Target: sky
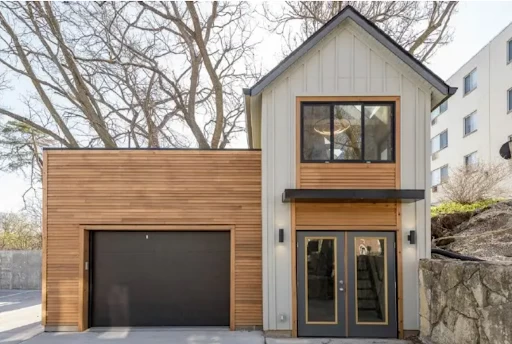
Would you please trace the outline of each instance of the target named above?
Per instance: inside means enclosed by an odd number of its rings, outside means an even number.
[[[452,20],[452,25],[454,29],[454,38],[451,44],[440,49],[434,57],[429,61],[428,66],[443,79],[447,79],[453,74],[467,61],[481,49],[512,21],[512,1],[464,1],[459,4],[458,12]],[[22,194],[28,189],[28,181],[21,175],[12,173],[8,174],[0,172],[0,212],[19,211],[23,206]],[[257,52],[259,56],[265,56],[262,63],[264,71],[268,71],[280,61],[282,54],[280,37],[266,35]]]

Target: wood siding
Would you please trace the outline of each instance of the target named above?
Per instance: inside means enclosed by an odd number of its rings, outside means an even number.
[[[354,163],[325,163],[321,164],[315,163],[301,163],[299,168],[300,172],[299,181],[300,188],[307,189],[395,189],[397,173],[397,168],[396,164],[392,163],[358,164]]]
[[[262,326],[261,171],[261,153],[257,151],[146,150],[49,150],[45,152],[44,209],[45,245],[43,275],[43,324],[49,326],[78,326],[79,280],[79,229],[86,225],[208,225],[229,225],[235,227],[235,291],[234,322],[236,327]]]
[[[317,203],[295,202],[296,226],[312,226],[312,229],[327,229],[322,226],[345,227],[349,228],[352,226],[358,229],[365,226],[372,228],[391,228],[395,229],[397,225],[397,218],[396,213],[397,207],[396,203],[327,203],[319,202]]]

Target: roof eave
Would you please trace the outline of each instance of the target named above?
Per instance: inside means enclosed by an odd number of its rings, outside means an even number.
[[[346,6],[339,14],[334,17],[320,29],[316,32],[254,85],[252,87],[244,89],[244,94],[254,96],[260,93],[271,83],[300,58],[305,55],[308,51],[346,19],[350,18],[400,59],[429,83],[442,94],[450,97],[457,89],[451,87],[432,71],[427,67],[416,59],[407,51],[392,39],[387,34],[350,6]],[[451,93],[453,89],[456,90]]]

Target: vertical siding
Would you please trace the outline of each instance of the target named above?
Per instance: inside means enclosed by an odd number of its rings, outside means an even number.
[[[46,267],[46,307],[43,311],[46,316],[46,326],[76,326],[78,321],[79,225],[114,224],[161,225],[168,224],[207,225],[235,225],[235,326],[262,326],[261,178],[260,151],[178,151],[166,150],[68,151],[46,151],[47,214]]]
[[[267,111],[263,110],[262,131],[266,139],[262,140],[263,158],[263,199],[267,201],[263,206],[264,251],[271,255],[264,262],[264,293],[265,306],[268,310],[265,323],[265,330],[291,329],[290,283],[291,267],[289,263],[289,238],[283,246],[276,241],[276,228],[285,228],[285,239],[291,235],[290,207],[280,202],[283,189],[296,187],[295,164],[295,100],[297,96],[401,96],[401,188],[423,188],[427,177],[424,173],[426,157],[427,142],[423,119],[429,114],[425,111],[430,105],[430,93],[427,86],[400,61],[354,24],[342,24],[276,80],[266,88],[263,94],[263,106],[267,105]],[[428,254],[426,238],[430,230],[426,216],[428,208],[425,201],[410,205],[401,205],[403,231],[401,232],[403,245],[404,289],[404,329],[417,329],[418,317],[416,285],[417,259]],[[325,185],[312,169],[304,181],[310,186]],[[407,244],[408,230],[417,229],[420,237],[416,246]],[[392,179],[380,176],[382,183],[375,183],[376,187],[393,187]],[[278,320],[281,313],[287,317],[283,322]],[[285,265],[279,260],[287,258]],[[282,298],[286,291],[288,297]],[[287,276],[282,279],[275,276]],[[286,93],[282,87],[288,88]],[[304,218],[299,221],[309,221]]]

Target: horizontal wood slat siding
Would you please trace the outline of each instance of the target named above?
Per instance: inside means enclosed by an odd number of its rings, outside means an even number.
[[[397,209],[396,203],[323,203],[321,202],[317,203],[295,202],[296,226],[316,226],[320,228],[324,226],[397,226],[396,208]]]
[[[394,189],[396,184],[396,164],[378,163],[371,164],[371,163],[362,164],[358,163],[326,163],[322,164],[312,163],[302,163],[300,167],[300,187],[306,189],[379,189]]]
[[[46,257],[46,310],[46,325],[78,325],[79,225],[112,224],[164,225],[168,224],[205,225],[235,225],[235,326],[262,326],[262,320],[261,155],[260,151],[124,150],[95,150],[87,151],[47,150],[47,157],[46,224],[47,228]]]

